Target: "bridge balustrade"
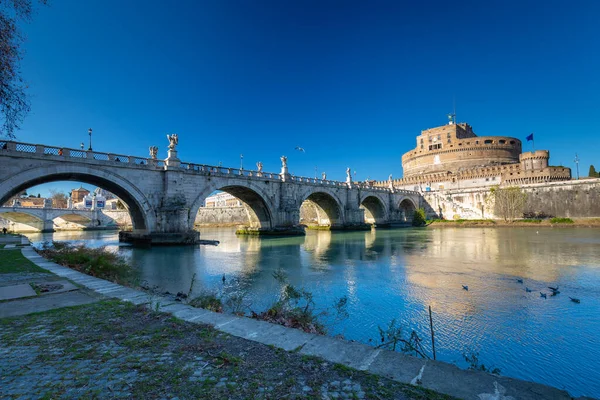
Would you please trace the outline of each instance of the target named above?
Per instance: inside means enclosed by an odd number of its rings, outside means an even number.
[[[31,153],[59,157],[67,159],[71,158],[78,159],[91,159],[99,161],[133,165],[150,169],[164,169],[166,165],[164,160],[99,152],[88,150],[84,150],[9,141],[0,141],[0,151],[14,151],[24,153]],[[281,180],[280,174],[268,172],[258,172],[258,171],[190,163],[188,162],[180,162],[180,168],[194,173],[202,173],[211,175],[228,176],[234,175],[252,177],[253,179],[274,180]],[[289,179],[293,182],[339,187],[346,187],[347,183],[343,181],[326,180],[292,175]],[[385,192],[390,190],[385,187],[367,185],[356,181],[353,185],[360,188],[374,191]],[[396,191],[399,192],[409,194],[411,191]]]

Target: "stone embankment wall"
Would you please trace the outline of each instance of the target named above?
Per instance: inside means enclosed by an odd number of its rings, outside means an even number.
[[[249,220],[248,214],[245,208],[243,207],[200,207],[195,222],[195,226],[228,226],[247,225]]]
[[[600,217],[600,179],[586,179],[552,183],[542,185],[527,185],[523,186],[523,190],[528,194],[525,209],[528,212],[541,212],[558,217],[583,218]]]
[[[600,179],[585,179],[556,182],[550,182],[538,184],[520,185],[521,189],[527,194],[527,201],[523,212],[540,212],[557,217],[582,218],[600,217]],[[428,206],[426,208],[429,217],[441,217],[445,219],[481,219],[486,218],[497,219],[493,212],[493,204],[488,199],[490,192],[490,188],[474,188],[461,190],[447,190],[424,192],[423,196]]]

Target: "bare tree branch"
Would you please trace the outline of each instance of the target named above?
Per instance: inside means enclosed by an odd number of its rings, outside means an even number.
[[[20,74],[20,62],[22,58],[21,46],[24,40],[17,28],[17,20],[30,21],[33,11],[33,0],[0,0],[0,122],[0,136],[5,136],[11,139],[15,139],[15,131],[19,129],[22,122],[31,109],[25,91],[27,87]],[[37,0],[42,4],[47,4],[47,0]]]

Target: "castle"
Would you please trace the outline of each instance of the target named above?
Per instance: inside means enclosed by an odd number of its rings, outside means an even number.
[[[393,187],[418,191],[426,191],[473,188],[500,185],[505,186],[513,186],[527,184],[571,180],[571,168],[549,166],[549,151],[543,150],[522,153],[522,142],[514,137],[502,136],[477,136],[470,125],[466,123],[456,123],[452,114],[447,125],[424,130],[416,139],[416,147],[402,156],[404,178],[392,181]],[[379,181],[374,184],[380,186],[390,186],[390,181]]]

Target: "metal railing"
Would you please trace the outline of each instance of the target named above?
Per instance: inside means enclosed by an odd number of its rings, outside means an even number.
[[[0,144],[0,154],[5,151],[38,154],[44,156],[49,156],[64,159],[84,159],[117,164],[121,166],[134,166],[138,168],[163,169],[167,166],[165,160],[98,152],[90,150],[63,148],[59,147],[25,143],[3,140]],[[278,173],[250,170],[184,162],[180,162],[179,168],[186,171],[207,175],[234,177],[245,177],[262,180],[274,180],[279,181],[284,178]],[[330,187],[347,187],[348,182],[289,175],[288,179],[293,182]],[[352,182],[350,186],[366,190],[381,192],[390,192],[389,188],[377,186],[361,182]],[[413,193],[407,190],[395,190],[399,193]]]

